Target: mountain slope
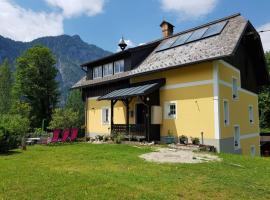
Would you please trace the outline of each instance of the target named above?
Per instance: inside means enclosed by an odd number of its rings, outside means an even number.
[[[30,42],[22,42],[14,41],[10,39],[0,36],[0,62],[7,58],[12,65],[13,69],[15,69],[15,62],[17,57],[21,55],[24,51],[33,46],[38,45],[43,45],[51,49],[56,58],[57,63],[56,66],[59,72],[57,78],[59,82],[59,86],[61,93],[61,103],[63,103],[66,98],[67,92],[69,88],[83,76],[84,72],[81,70],[80,65],[85,62],[100,58],[110,54],[110,52],[104,50],[94,45],[86,43],[77,35],[74,36],[62,35],[61,36],[49,37],[45,37],[34,40]]]

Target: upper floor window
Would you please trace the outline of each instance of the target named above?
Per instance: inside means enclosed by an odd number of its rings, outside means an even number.
[[[229,125],[229,105],[227,100],[224,100],[223,104],[224,103],[223,107],[224,105],[224,123],[226,126]]]
[[[232,80],[232,93],[233,99],[238,99],[239,98],[238,93],[238,87],[237,80],[238,79],[234,78]]]
[[[120,60],[115,62],[114,63],[114,73],[116,74],[122,72],[124,72],[124,60]]]
[[[249,117],[249,121],[252,125],[254,122],[254,115],[253,106],[251,105],[249,105],[248,109]]]
[[[102,76],[102,66],[97,66],[99,67],[94,67],[93,70],[93,79],[101,78]]]
[[[113,74],[113,63],[107,63],[109,64],[105,64],[103,67],[103,74],[104,78],[106,76],[108,76]]]

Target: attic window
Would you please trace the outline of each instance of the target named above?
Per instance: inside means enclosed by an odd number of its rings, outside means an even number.
[[[93,79],[101,78],[102,76],[102,66],[97,66],[99,67],[94,67],[93,70]]]
[[[120,60],[115,62],[114,63],[114,72],[115,74],[119,73],[124,72],[124,60]]]

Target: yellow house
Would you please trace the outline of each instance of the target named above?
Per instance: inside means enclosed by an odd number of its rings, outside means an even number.
[[[264,54],[259,35],[250,22],[244,19],[239,13],[225,18],[208,23],[204,25],[175,34],[173,32],[174,26],[164,20],[160,25],[163,33],[162,38],[137,47],[125,49],[124,39],[120,43],[121,51],[101,59],[86,63],[81,66],[87,75],[72,87],[82,89],[84,99],[86,103],[86,120],[87,134],[91,137],[98,135],[107,135],[117,132],[123,133],[129,138],[133,137],[150,141],[166,142],[172,135],[177,143],[181,135],[199,138],[201,144],[215,146],[218,152],[240,153],[248,155],[260,155],[258,99],[257,93],[259,87],[269,83],[269,79],[264,58]]]

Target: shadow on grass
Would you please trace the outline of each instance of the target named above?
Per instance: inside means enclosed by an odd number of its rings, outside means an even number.
[[[5,153],[0,153],[0,157],[6,156],[17,155],[15,154],[19,154],[23,153],[19,150],[12,150],[10,151],[9,151]]]

